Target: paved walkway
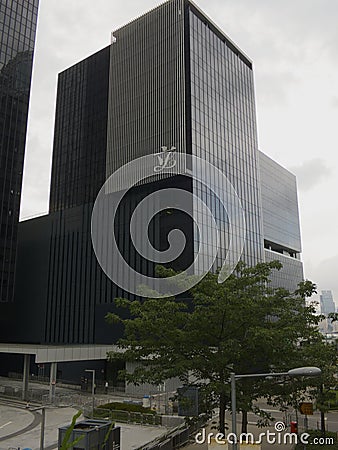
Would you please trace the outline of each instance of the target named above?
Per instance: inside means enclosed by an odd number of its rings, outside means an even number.
[[[0,450],[7,450],[10,448],[30,448],[38,450],[40,445],[41,416],[39,413],[30,411],[19,407],[0,403]],[[167,429],[163,427],[150,427],[126,424],[117,424],[121,429],[122,434],[121,439],[121,446],[122,450],[131,450],[149,442],[165,433]],[[51,408],[46,410],[45,443],[45,450],[57,449],[58,431],[59,427],[70,422],[77,410],[73,408]]]

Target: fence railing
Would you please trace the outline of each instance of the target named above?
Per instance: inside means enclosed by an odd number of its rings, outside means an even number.
[[[118,393],[124,394],[126,389],[124,382],[119,382],[115,385],[110,385],[107,390],[105,386],[105,381],[101,380],[97,380],[95,389],[96,393],[100,394],[104,394],[108,392],[108,394]],[[77,384],[68,380],[64,380],[61,378],[57,378],[57,386],[78,391],[82,391],[91,392],[91,380],[88,380],[87,383],[82,383],[80,382]],[[33,384],[38,383],[44,385],[49,386],[50,382],[50,378],[42,375],[29,375],[29,382]],[[12,380],[18,381],[22,381],[22,374],[14,372],[8,372],[8,378]]]
[[[26,400],[29,402],[33,402],[38,403],[44,406],[53,404],[52,405],[57,407],[68,406],[73,406],[78,407],[82,409],[87,402],[88,404],[88,395],[82,395],[79,393],[56,393],[51,402],[50,397],[49,390],[39,389],[29,389],[26,394]],[[0,396],[2,396],[9,399],[22,400],[22,388],[9,386],[0,386]]]
[[[16,399],[21,400],[22,398],[22,389],[18,387],[6,386],[0,386],[0,395],[4,397]],[[33,389],[29,389],[26,396],[27,400],[34,402],[41,403],[43,394],[46,392],[42,390],[38,391]]]

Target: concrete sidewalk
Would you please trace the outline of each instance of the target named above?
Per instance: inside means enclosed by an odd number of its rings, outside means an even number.
[[[10,448],[30,448],[39,450],[40,446],[41,415],[23,408],[0,404],[0,450],[7,450]],[[167,428],[163,427],[152,427],[127,424],[116,424],[121,427],[121,446],[122,450],[131,450],[149,442],[167,432]],[[70,423],[73,416],[78,411],[73,408],[51,408],[46,410],[45,443],[45,450],[57,449],[58,433],[58,428],[63,425]]]

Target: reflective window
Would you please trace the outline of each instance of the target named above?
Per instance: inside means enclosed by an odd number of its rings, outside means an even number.
[[[37,16],[38,0],[1,0],[0,9],[0,191],[2,195],[2,200],[0,206],[1,233],[0,240],[0,302],[9,302],[13,300],[13,290],[17,235],[17,227],[19,216],[20,201],[27,121],[30,88],[34,45]]]
[[[246,216],[246,242],[242,259],[250,265],[263,260],[263,246],[257,153],[257,130],[252,70],[240,55],[236,54],[226,41],[212,31],[207,23],[202,21],[192,10],[190,16],[191,89],[192,141],[192,152],[220,168],[234,186],[241,201]],[[215,267],[220,266],[225,258],[229,243],[229,226],[226,214],[209,192],[207,201],[214,213],[220,231],[221,243]],[[194,183],[194,189],[199,196],[204,197],[203,189],[198,183]],[[195,253],[198,247],[198,237],[195,237]],[[211,241],[208,246],[212,252],[214,245]],[[199,214],[197,203],[194,210]],[[239,236],[232,236],[234,240]]]

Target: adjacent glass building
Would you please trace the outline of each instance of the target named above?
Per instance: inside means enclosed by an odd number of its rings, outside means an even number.
[[[255,99],[252,62],[203,12],[187,0],[170,0],[114,32],[112,44],[61,73],[58,83],[49,215],[24,222],[20,226],[17,302],[31,319],[20,328],[22,338],[37,343],[62,344],[111,343],[122,330],[105,325],[104,315],[111,310],[113,297],[129,295],[109,280],[97,262],[91,243],[90,224],[94,201],[103,183],[116,169],[140,156],[159,153],[162,147],[175,147],[177,153],[197,156],[219,168],[235,188],[244,210],[246,239],[242,257],[247,264],[278,258],[284,261],[286,269],[272,282],[287,287],[295,286],[302,278],[302,269],[296,185],[292,175],[258,151]],[[229,248],[229,226],[227,214],[208,187],[183,175],[165,176],[156,173],[149,182],[133,187],[123,202],[114,225],[121,251],[133,269],[149,275],[154,272],[154,265],[137,254],[128,234],[131,214],[140,201],[154,191],[174,186],[195,194],[210,206],[220,231],[220,244],[214,269],[220,266]],[[191,263],[199,249],[199,236],[190,217],[175,209],[156,215],[149,229],[149,238],[159,251],[166,250],[168,233],[174,228],[182,230],[188,240],[185,251],[173,264],[174,269],[183,269]],[[210,225],[196,201],[191,202],[191,211],[207,232]],[[207,242],[205,260],[215,249],[215,242],[211,239]],[[28,296],[33,300],[29,308],[24,300]]]
[[[0,7],[0,303],[13,303],[16,260],[17,244],[17,236],[25,145],[26,138],[27,120],[31,80],[34,47],[38,8],[38,0],[1,0]],[[5,304],[1,308],[1,320],[6,320],[6,308]]]
[[[297,284],[303,279],[303,265],[300,259],[301,249],[301,239],[299,215],[296,177],[262,152],[258,152],[260,169],[261,189],[262,216],[263,222],[264,252],[265,261],[268,262],[276,259],[280,260],[283,265],[282,270],[272,272],[271,285],[275,287],[283,287],[293,292],[297,288]]]

